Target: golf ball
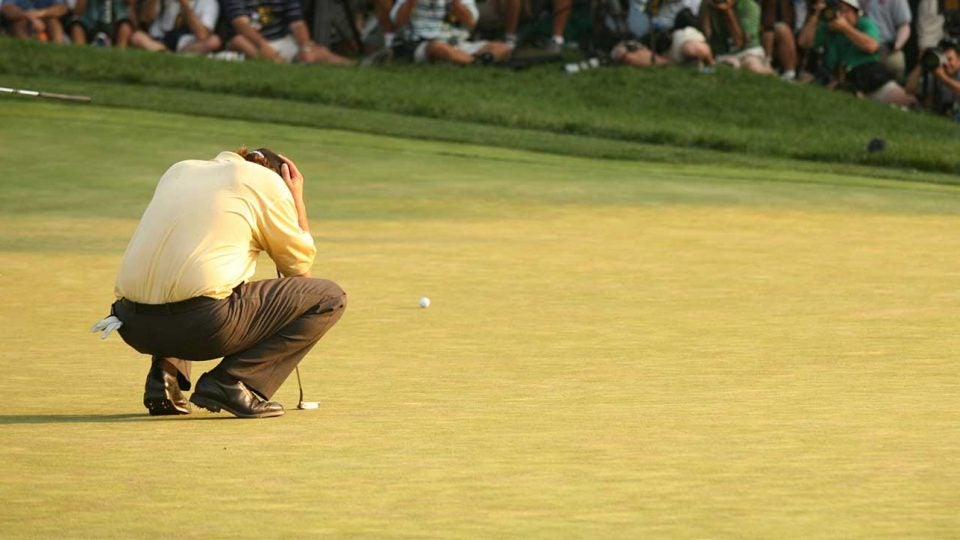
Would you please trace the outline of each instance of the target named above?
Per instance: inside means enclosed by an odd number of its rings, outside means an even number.
[[[431,305],[431,300],[427,297],[421,297],[419,301],[419,306],[422,308],[427,308]]]

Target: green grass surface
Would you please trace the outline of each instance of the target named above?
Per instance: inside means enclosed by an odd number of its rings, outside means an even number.
[[[686,149],[704,149],[741,156],[885,167],[903,174],[912,169],[956,175],[960,170],[956,153],[958,126],[942,118],[910,113],[813,86],[788,84],[772,78],[722,68],[711,75],[680,67],[644,70],[607,68],[569,77],[555,64],[518,72],[501,69],[466,69],[450,66],[394,65],[376,69],[282,66],[258,62],[232,63],[142,52],[56,47],[10,39],[0,41],[0,81],[53,90],[67,89],[90,94],[100,104],[206,114],[243,119],[263,118],[278,123],[340,128],[385,134],[463,142],[462,129],[485,137],[484,144],[569,154],[597,157],[637,158],[632,149],[644,160],[657,152],[648,147],[655,145],[667,160]],[[887,151],[867,153],[867,142],[876,136],[887,140]],[[262,98],[240,107],[237,98]],[[352,111],[367,111],[358,119],[349,117]],[[517,129],[525,130],[526,136],[516,137]]]
[[[960,292],[960,188],[788,169],[607,161],[269,124],[0,100],[0,294],[0,396],[0,537],[111,538],[413,537],[492,538],[950,538],[960,527],[956,495],[960,487],[956,316]],[[347,314],[301,365],[308,397],[323,402],[318,412],[292,411],[280,419],[244,421],[201,411],[182,418],[149,418],[139,403],[147,362],[115,337],[100,342],[87,328],[107,311],[119,258],[160,173],[176,159],[208,157],[241,143],[269,144],[295,158],[307,176],[307,196],[319,252],[314,272],[341,283],[351,296]],[[296,402],[296,384],[290,380],[276,396],[290,407]],[[416,306],[424,294],[434,301],[427,311]]]

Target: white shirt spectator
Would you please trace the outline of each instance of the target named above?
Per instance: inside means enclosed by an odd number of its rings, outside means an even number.
[[[162,39],[166,33],[180,27],[186,28],[186,22],[180,16],[180,6],[178,0],[161,0],[162,2],[159,14],[151,26],[150,33],[155,39]],[[192,8],[203,25],[212,31],[215,27],[220,11],[219,3],[215,0],[192,0]]]
[[[881,44],[892,44],[896,41],[898,28],[904,25],[909,25],[912,20],[912,14],[907,0],[861,0],[860,4],[865,14],[877,24]]]
[[[416,5],[411,13],[410,28],[414,40],[439,40],[457,42],[466,41],[472,30],[451,22],[447,19],[449,2],[445,0],[416,0]],[[478,20],[479,12],[475,0],[461,0],[461,4],[471,12],[474,21]],[[399,9],[409,0],[399,0],[394,6],[391,12],[391,19],[395,21]]]

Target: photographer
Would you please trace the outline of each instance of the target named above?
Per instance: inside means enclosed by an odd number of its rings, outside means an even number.
[[[921,58],[920,67],[922,74],[915,83],[922,103],[924,107],[939,114],[954,116],[957,112],[957,101],[960,96],[960,45],[955,39],[947,38],[939,43],[937,47],[926,49]]]
[[[880,62],[879,45],[879,34],[876,24],[869,17],[861,16],[858,0],[832,0],[828,3],[819,1],[801,31],[799,38],[800,45],[805,48],[823,48],[825,65],[836,77],[835,84],[860,96],[867,96],[876,101],[904,106],[913,106],[917,103],[894,79],[889,70]]]

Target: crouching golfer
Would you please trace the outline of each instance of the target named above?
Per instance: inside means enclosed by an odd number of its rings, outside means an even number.
[[[153,358],[145,385],[144,404],[152,415],[188,414],[191,410],[181,391],[190,389],[190,361],[224,359],[198,380],[189,402],[215,412],[222,409],[243,418],[280,416],[284,413],[282,404],[269,400],[320,338],[340,319],[346,304],[345,292],[332,281],[308,277],[316,253],[303,200],[303,177],[294,162],[267,149],[248,151],[242,147],[237,153],[225,151],[210,161],[190,160],[177,163],[164,174],[124,254],[115,287],[116,301],[112,307],[112,324],[129,346]],[[259,252],[266,251],[286,278],[246,282],[253,276]],[[95,330],[111,325],[107,318],[96,325]]]

